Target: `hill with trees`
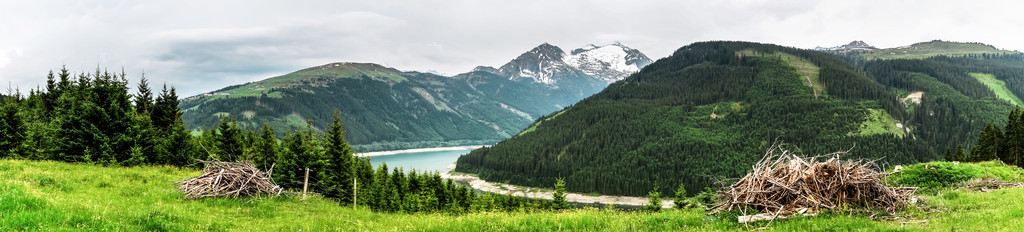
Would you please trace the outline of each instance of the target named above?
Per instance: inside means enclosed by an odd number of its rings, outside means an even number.
[[[459,159],[456,171],[478,174],[484,180],[538,187],[564,177],[568,191],[639,196],[660,185],[663,195],[682,182],[692,194],[723,179],[740,177],[759,158],[765,148],[776,141],[784,142],[809,156],[851,149],[848,159],[878,159],[880,164],[891,165],[940,159],[946,146],[977,140],[971,137],[983,129],[986,121],[1001,122],[1012,107],[1010,102],[997,99],[993,92],[968,73],[994,73],[1013,92],[1019,80],[1020,55],[977,55],[958,57],[940,56],[917,60],[895,59],[858,63],[825,53],[764,44],[740,42],[700,42],[680,48],[672,56],[658,60],[637,73],[570,107],[536,120],[533,125],[516,136],[490,147],[478,149]],[[924,92],[918,102],[907,98],[910,94]]]
[[[449,77],[427,73],[402,71],[370,63],[333,63],[309,68],[255,82],[232,86],[201,95],[186,98],[181,103],[186,124],[196,130],[213,127],[224,117],[235,117],[244,128],[256,129],[264,120],[277,129],[298,130],[304,128],[307,120],[312,120],[314,128],[325,129],[334,109],[338,109],[347,121],[348,139],[359,152],[415,148],[491,144],[514,135],[540,116],[559,110],[601,90],[611,81],[618,80],[648,64],[650,60],[640,52],[617,43],[600,47],[591,45],[568,54],[555,46],[545,43],[519,56],[499,68],[479,67],[473,71]]]

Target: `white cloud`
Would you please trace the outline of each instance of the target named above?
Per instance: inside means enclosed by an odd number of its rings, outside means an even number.
[[[652,59],[662,57],[689,43],[707,40],[747,40],[807,48],[843,44],[853,40],[863,40],[879,47],[892,47],[935,39],[986,42],[1001,48],[1024,50],[1017,27],[1024,24],[1024,18],[1016,17],[1017,3],[978,1],[968,4],[940,1],[777,1],[755,0],[707,1],[632,1],[604,0],[584,2],[574,1],[330,1],[326,0],[262,2],[234,0],[224,1],[130,1],[73,2],[45,1],[0,1],[0,21],[6,22],[0,32],[0,80],[9,81],[24,90],[42,84],[47,71],[65,64],[74,71],[90,71],[98,66],[114,70],[124,67],[129,74],[136,77],[144,71],[151,82],[174,84],[182,95],[196,94],[229,85],[261,79],[329,62],[346,61],[379,63],[405,70],[435,70],[451,74],[467,71],[478,65],[496,66],[545,41],[569,49],[589,44],[604,44],[618,41],[647,53]]]

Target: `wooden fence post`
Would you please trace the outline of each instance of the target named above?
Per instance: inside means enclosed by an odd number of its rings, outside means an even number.
[[[353,209],[356,209],[357,207],[357,184],[356,177],[353,177]]]
[[[308,184],[309,169],[308,166],[305,170],[305,176],[303,188],[303,196],[302,200],[305,201],[307,192]]]

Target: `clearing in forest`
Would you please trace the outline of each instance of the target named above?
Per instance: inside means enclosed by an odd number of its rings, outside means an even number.
[[[884,134],[893,134],[901,138],[905,136],[904,129],[899,127],[895,119],[884,110],[880,109],[868,109],[868,114],[865,121],[861,123],[857,134],[867,136],[867,135]]]
[[[1021,99],[1010,91],[1006,86],[1005,82],[996,78],[993,74],[977,73],[969,73],[969,75],[975,78],[980,82],[984,84],[997,95],[998,98],[1004,100],[1008,101],[1015,105],[1019,106],[1024,104]]]
[[[786,53],[778,52],[768,53],[758,52],[748,49],[737,52],[736,56],[748,56],[771,57],[777,57],[790,66],[797,70],[802,77],[806,80],[807,84],[811,87],[816,98],[820,95],[825,95],[825,87],[820,80],[820,67],[819,67],[809,60]]]

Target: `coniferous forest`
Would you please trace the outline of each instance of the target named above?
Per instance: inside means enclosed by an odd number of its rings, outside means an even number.
[[[831,54],[764,44],[740,42],[700,42],[680,48],[671,56],[661,59],[622,81],[614,83],[605,90],[570,107],[537,120],[523,133],[490,147],[476,150],[458,160],[457,171],[479,174],[485,180],[538,187],[564,177],[569,191],[640,196],[661,185],[662,195],[670,194],[668,186],[685,185],[687,192],[695,193],[706,187],[718,187],[726,178],[736,178],[747,172],[769,145],[779,141],[808,156],[850,150],[848,159],[878,160],[880,165],[893,165],[943,159],[945,148],[974,141],[988,122],[1002,125],[1013,106],[1009,101],[997,98],[993,91],[968,74],[973,73],[993,74],[1015,93],[1021,92],[1022,55],[979,55],[960,57],[939,56],[920,60],[873,60],[851,67],[854,54]],[[924,92],[919,102],[904,98],[914,92]]]
[[[258,128],[246,127],[233,118],[222,118],[215,127],[194,136],[185,126],[174,87],[165,87],[155,94],[145,77],[140,78],[135,94],[129,93],[128,75],[99,71],[74,75],[63,67],[59,72],[47,75],[46,89],[33,89],[24,97],[15,91],[0,98],[0,158],[59,161],[77,163],[89,163],[110,166],[167,165],[189,168],[200,168],[196,160],[241,161],[251,162],[262,170],[272,170],[274,182],[286,189],[301,192],[306,167],[310,169],[309,190],[346,205],[358,204],[376,211],[397,212],[446,212],[503,211],[548,209],[553,206],[547,201],[488,194],[478,195],[468,187],[442,179],[438,173],[406,172],[398,168],[390,169],[384,164],[375,169],[366,158],[355,157],[351,147],[346,140],[344,127],[338,112],[323,131],[313,128],[310,121],[305,129],[287,131],[282,139],[278,139],[274,128],[265,123]]]

